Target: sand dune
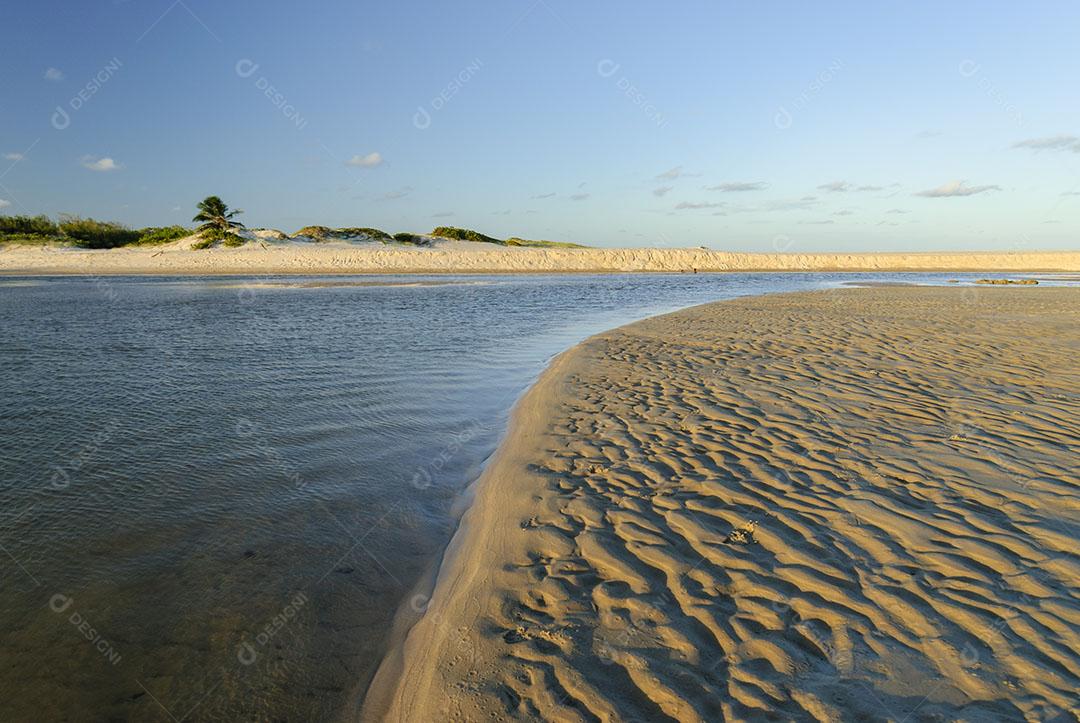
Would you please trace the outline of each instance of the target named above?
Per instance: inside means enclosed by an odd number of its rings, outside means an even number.
[[[434,240],[432,247],[417,248],[395,244],[334,242],[320,243],[258,239],[238,248],[189,249],[190,240],[159,246],[100,250],[10,245],[0,248],[0,274],[297,274],[409,272],[454,273],[632,271],[752,271],[756,270],[943,271],[1080,271],[1080,251],[1043,252],[812,254],[753,254],[693,249],[651,248],[619,249],[572,249],[503,247],[480,243]]]
[[[411,630],[399,656],[386,661],[368,700],[367,717],[399,721],[534,719],[566,721],[869,720],[1076,720],[1080,677],[1080,486],[1075,469],[1080,437],[1080,289],[874,288],[752,298],[694,308],[598,335],[560,357],[519,404],[511,431],[484,477],[443,566],[426,613]]]

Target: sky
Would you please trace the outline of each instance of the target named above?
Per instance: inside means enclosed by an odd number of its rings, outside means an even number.
[[[243,211],[246,225],[293,231],[310,224],[422,232],[439,225],[463,226],[494,235],[581,242],[601,246],[693,246],[759,252],[1077,249],[1080,224],[1080,53],[1075,52],[1080,5],[1073,0],[1041,3],[653,2],[542,0],[411,1],[155,0],[13,0],[5,4],[0,43],[0,214],[75,214],[142,227],[190,223],[198,200],[213,193]]]

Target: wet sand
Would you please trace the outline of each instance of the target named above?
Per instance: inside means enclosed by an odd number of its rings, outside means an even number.
[[[650,271],[655,272],[729,271],[1067,271],[1080,271],[1080,252],[964,252],[847,254],[843,253],[737,253],[696,249],[658,248],[593,248],[573,249],[504,247],[487,244],[432,239],[430,248],[377,243],[317,243],[294,241],[252,242],[237,248],[190,249],[191,238],[162,246],[91,250],[45,246],[14,245],[0,246],[0,274],[76,274],[99,275],[144,274],[179,275],[242,274],[428,273],[529,273]]]
[[[1076,716],[1080,671],[1080,487],[1074,466],[1080,439],[1080,288],[856,288],[742,299],[687,309],[600,334],[558,357],[516,408],[512,428],[486,472],[441,567],[431,597],[417,595],[410,610],[422,613],[396,654],[385,660],[367,699],[367,719],[442,721],[510,719],[579,720],[1069,720]]]

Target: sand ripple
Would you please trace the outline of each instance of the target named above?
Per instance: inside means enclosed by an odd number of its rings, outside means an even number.
[[[562,357],[519,406],[514,427],[489,471],[440,576],[430,607],[406,640],[403,661],[382,671],[367,713],[397,720],[543,719],[548,720],[1074,720],[1080,683],[1080,492],[1075,466],[1080,437],[1080,289],[849,289],[724,302],[653,319],[595,337]]]

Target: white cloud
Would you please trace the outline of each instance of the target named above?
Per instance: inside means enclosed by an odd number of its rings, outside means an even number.
[[[682,166],[677,166],[659,174],[654,178],[657,180],[674,180],[678,178],[682,175]]]
[[[697,202],[680,202],[675,207],[676,210],[689,210],[706,209],[723,207],[725,204],[721,203]]]
[[[4,199],[0,199],[0,209],[6,208],[10,206],[11,202]]]
[[[1000,186],[994,185],[968,186],[965,181],[953,181],[944,184],[936,188],[918,192],[913,195],[917,196],[931,198],[964,197],[975,195],[989,191],[1001,190]]]
[[[1014,143],[1013,148],[1026,148],[1037,151],[1049,150],[1052,151],[1067,151],[1075,153],[1080,153],[1080,137],[1066,134],[1062,134],[1056,136],[1028,139]]]
[[[855,211],[848,210],[843,210],[837,211],[832,214],[834,216],[849,216],[854,215]]]
[[[556,192],[551,192],[547,193],[541,194],[531,196],[530,198],[535,200],[546,199],[556,196]]]
[[[768,187],[768,184],[764,182],[725,182],[714,186],[708,187],[704,190],[714,191],[718,191],[727,193],[732,192],[745,192],[762,190]]]
[[[95,158],[89,155],[83,157],[81,161],[84,168],[98,172],[108,172],[118,170],[122,167],[111,158],[107,157]]]
[[[589,199],[591,194],[587,193],[580,193],[576,194],[570,195],[570,199],[574,201],[583,201]]]
[[[700,173],[690,173],[683,171],[683,166],[676,166],[654,177],[657,181],[672,181],[684,177],[697,177],[701,175]]]
[[[411,186],[405,186],[400,189],[388,192],[378,197],[377,200],[384,201],[400,199],[408,195],[413,190]]]
[[[862,192],[881,191],[885,187],[873,185],[857,185],[844,181],[836,181],[828,183],[816,187],[820,190],[831,192],[845,192],[852,191]]]
[[[24,159],[24,154],[15,152],[3,154],[5,159],[11,161],[20,161]]]
[[[671,186],[662,186],[653,190],[653,195],[657,197],[662,197],[674,188]]]
[[[44,79],[54,82],[62,81],[65,77],[64,73],[61,70],[54,67],[49,67],[44,74]]]
[[[693,209],[723,208],[726,214],[761,213],[766,213],[810,210],[819,204],[812,196],[799,199],[773,199],[750,204],[740,204],[683,202],[676,206],[676,210]]]
[[[373,152],[362,156],[358,154],[346,161],[346,165],[354,167],[371,168],[381,165],[383,161],[381,154],[377,152]]]

